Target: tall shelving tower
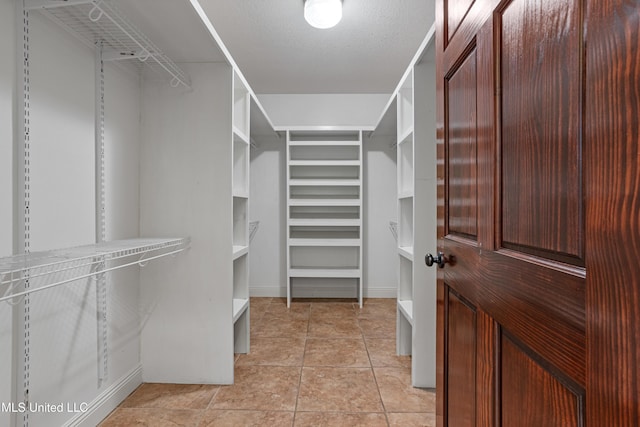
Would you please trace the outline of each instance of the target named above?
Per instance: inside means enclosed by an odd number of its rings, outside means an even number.
[[[311,296],[326,295],[320,288],[335,287],[348,292],[344,287],[355,288],[355,294],[361,307],[363,296],[362,273],[362,227],[363,223],[362,204],[362,130],[343,131],[289,130],[287,136],[287,303],[290,306],[294,285],[301,284]]]

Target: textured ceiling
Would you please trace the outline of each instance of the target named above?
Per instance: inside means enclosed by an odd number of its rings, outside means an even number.
[[[326,30],[314,29],[303,20],[303,0],[198,0],[237,64],[256,93],[282,94],[297,93],[391,93],[395,87],[434,21],[434,0],[344,0],[343,19],[336,27]]]

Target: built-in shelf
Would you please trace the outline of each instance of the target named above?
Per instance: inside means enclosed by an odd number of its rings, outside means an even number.
[[[317,218],[319,219],[309,218],[301,219],[289,218],[289,226],[330,226],[334,227],[339,226],[360,226],[360,219],[337,219]]]
[[[413,190],[405,190],[403,191],[398,193],[398,199],[406,199],[414,197],[414,193]]]
[[[238,141],[242,142],[246,144],[250,144],[249,136],[246,134],[240,129],[235,126],[233,126],[233,131],[234,141]]]
[[[361,142],[357,141],[342,141],[338,140],[334,141],[330,140],[319,140],[317,141],[290,141],[289,145],[293,147],[298,146],[327,146],[331,147],[340,146],[359,146]]]
[[[233,323],[237,323],[236,322],[246,311],[249,306],[249,299],[247,298],[234,298],[233,301]]]
[[[360,179],[292,179],[288,182],[290,186],[352,186],[360,186]]]
[[[289,246],[293,247],[300,246],[307,246],[330,247],[344,246],[351,247],[359,247],[361,244],[361,240],[359,239],[319,238],[315,239],[289,239]]]
[[[406,129],[405,129],[404,133],[398,136],[399,145],[403,145],[402,144],[412,140],[413,134],[414,131],[413,126],[411,126]]]
[[[249,250],[249,246],[233,246],[233,259],[235,260],[238,258],[247,254]]]
[[[332,199],[290,199],[289,204],[291,206],[360,206],[361,202],[360,199]]]
[[[399,311],[406,319],[412,326],[413,324],[413,301],[409,300],[398,300],[397,302],[397,306]]]
[[[344,287],[353,282],[361,306],[362,304],[362,138],[362,130],[328,129],[303,130],[287,131],[287,267],[288,271],[287,304],[291,302],[292,288],[298,283],[308,285],[310,279],[347,279],[338,282]]]
[[[8,300],[31,293],[55,287],[81,279],[90,277],[113,270],[135,265],[144,265],[149,261],[170,255],[174,255],[183,251],[190,246],[190,238],[138,238],[136,239],[119,240],[69,248],[25,254],[0,258],[0,290],[4,293],[0,294],[0,301]],[[104,262],[120,260],[120,264],[106,266]],[[24,288],[24,280],[29,278],[29,288]]]
[[[289,270],[289,277],[312,278],[358,278],[362,275],[360,269],[340,268],[297,268]]]
[[[415,260],[414,259],[413,247],[398,247],[398,253],[405,258],[411,261]]]
[[[359,166],[361,161],[357,160],[291,160],[289,163],[290,166]]]

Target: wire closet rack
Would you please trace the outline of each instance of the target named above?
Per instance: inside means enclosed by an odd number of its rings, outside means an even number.
[[[136,59],[139,66],[148,68],[156,73],[168,75],[171,86],[175,87],[182,86],[189,89],[191,85],[189,76],[183,71],[144,34],[121,13],[114,4],[106,0],[24,0],[26,10],[38,10],[76,36],[86,44],[102,49],[102,58],[106,61]]]

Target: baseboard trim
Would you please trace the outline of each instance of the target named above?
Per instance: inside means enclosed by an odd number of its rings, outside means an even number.
[[[88,405],[86,412],[79,413],[62,426],[64,427],[92,427],[97,425],[105,418],[128,396],[142,383],[142,365],[138,366],[109,387]]]
[[[272,286],[253,286],[249,288],[250,296],[255,297],[286,297],[286,287]],[[364,298],[397,298],[397,287],[393,286],[388,287],[364,288]],[[340,295],[340,289],[334,288],[325,288],[320,291],[316,290],[312,291],[309,289],[302,290],[298,288],[298,293],[297,297],[309,298],[314,297],[342,297],[344,296]],[[343,297],[354,297],[350,294]]]

